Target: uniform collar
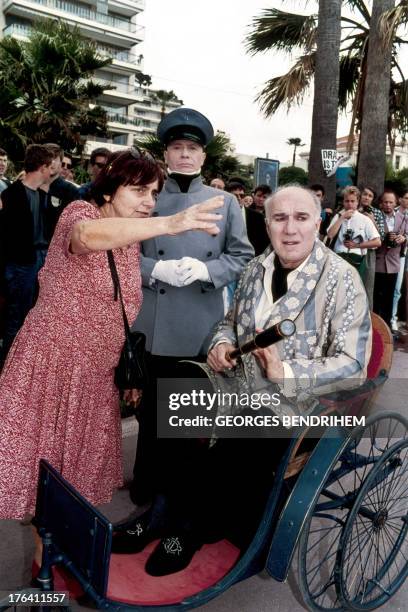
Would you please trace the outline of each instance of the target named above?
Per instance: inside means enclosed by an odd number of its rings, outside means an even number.
[[[164,187],[167,192],[172,193],[181,193],[180,188],[177,182],[169,176],[166,180]],[[192,193],[197,192],[202,188],[203,184],[201,175],[197,176],[199,177],[194,178],[191,182],[188,193]]]

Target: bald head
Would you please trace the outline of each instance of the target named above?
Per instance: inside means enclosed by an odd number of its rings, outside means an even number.
[[[274,204],[276,201],[305,203],[307,205],[312,204],[314,210],[312,211],[316,219],[320,219],[321,211],[321,203],[319,199],[313,191],[297,185],[292,185],[278,188],[271,196],[269,196],[265,202],[265,212],[267,219],[269,216]]]
[[[298,186],[290,186],[277,190],[265,203],[267,231],[273,247],[284,268],[296,269],[311,253],[316,239],[320,222],[320,200],[310,191]]]

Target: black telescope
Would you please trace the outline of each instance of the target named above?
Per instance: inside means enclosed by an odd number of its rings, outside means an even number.
[[[254,339],[246,343],[242,347],[232,350],[227,356],[228,359],[233,359],[239,356],[239,355],[248,353],[258,348],[265,348],[281,340],[294,334],[296,330],[296,325],[291,319],[285,319],[256,335]]]

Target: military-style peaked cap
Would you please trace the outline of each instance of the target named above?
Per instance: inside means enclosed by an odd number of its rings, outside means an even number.
[[[163,144],[167,145],[172,141],[182,139],[191,140],[205,146],[211,141],[214,135],[214,130],[209,120],[202,114],[195,110],[187,108],[178,108],[166,115],[160,123],[157,130],[158,137]]]

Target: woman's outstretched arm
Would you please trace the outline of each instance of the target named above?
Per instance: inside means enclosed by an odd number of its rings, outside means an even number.
[[[190,230],[201,230],[212,235],[218,234],[220,230],[216,223],[222,218],[221,214],[213,212],[223,205],[223,196],[216,196],[200,204],[194,205],[174,215],[162,217],[136,218],[121,218],[117,217],[80,221],[74,225],[71,233],[70,250],[73,254],[84,254],[94,251],[100,251],[124,247],[129,245],[165,234],[174,235]]]

